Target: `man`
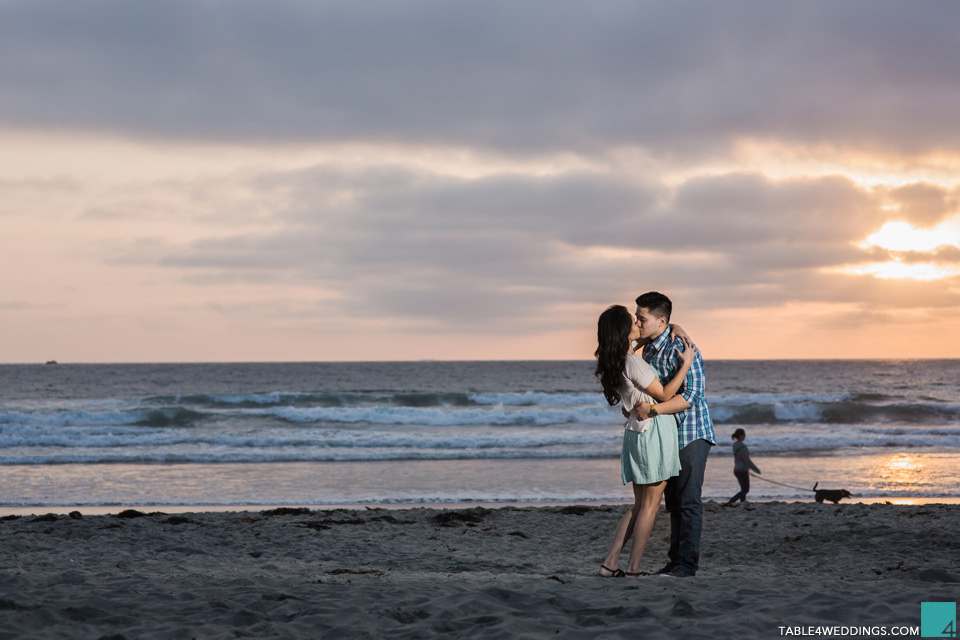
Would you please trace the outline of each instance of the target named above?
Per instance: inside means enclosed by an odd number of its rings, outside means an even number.
[[[716,442],[713,426],[705,396],[705,377],[702,358],[698,352],[678,394],[668,401],[657,404],[641,403],[637,405],[638,419],[644,419],[658,414],[675,413],[678,422],[681,471],[679,475],[669,479],[664,493],[666,506],[671,518],[671,532],[668,564],[660,570],[660,574],[676,577],[691,577],[697,573],[703,514],[701,494],[706,462],[710,449]],[[657,372],[662,383],[668,382],[682,365],[676,350],[684,350],[683,340],[673,334],[669,325],[672,308],[670,299],[658,292],[649,292],[638,297],[636,315],[641,334],[639,342],[645,344],[642,356]]]

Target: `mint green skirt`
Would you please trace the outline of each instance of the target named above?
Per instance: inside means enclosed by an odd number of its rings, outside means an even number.
[[[654,422],[648,430],[642,433],[624,429],[621,458],[622,483],[650,484],[657,483],[679,474],[680,470],[678,433],[676,418],[671,414],[655,416]]]

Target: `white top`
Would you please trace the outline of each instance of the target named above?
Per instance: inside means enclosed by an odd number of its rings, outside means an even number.
[[[626,360],[623,381],[618,390],[623,406],[630,409],[630,415],[624,426],[626,430],[644,432],[651,426],[653,419],[638,420],[634,406],[641,401],[651,403],[655,400],[643,390],[658,378],[655,370],[639,356],[632,354],[628,354]]]

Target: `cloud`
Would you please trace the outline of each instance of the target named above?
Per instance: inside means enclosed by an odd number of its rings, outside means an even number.
[[[888,251],[889,259],[900,261],[907,263],[930,263],[947,266],[956,265],[960,265],[960,246],[943,246],[930,251]]]
[[[34,179],[6,180],[0,179],[0,217],[10,218],[19,217],[60,217],[71,208],[73,202],[84,194],[84,189],[77,181],[64,179]],[[37,206],[40,200],[53,206]]]
[[[190,241],[148,239],[114,246],[114,262],[158,266],[193,284],[256,283],[273,287],[300,316],[364,318],[386,316],[417,330],[473,331],[488,334],[524,333],[564,327],[570,321],[557,312],[567,305],[627,302],[647,288],[678,292],[705,308],[777,306],[794,302],[861,303],[866,309],[886,307],[891,299],[932,307],[959,303],[955,295],[944,295],[942,283],[903,283],[835,273],[843,266],[889,260],[895,255],[878,247],[862,248],[857,245],[894,214],[884,208],[886,188],[867,189],[839,176],[801,177],[779,180],[743,173],[695,177],[674,187],[615,171],[572,171],[545,176],[507,172],[470,179],[392,165],[353,170],[322,165],[306,169],[252,174],[235,190],[248,200],[227,199],[231,206],[272,212],[272,227],[212,234]],[[310,286],[323,293],[314,305],[300,305],[295,298]],[[193,193],[209,194],[200,184]],[[941,249],[944,261],[954,254]]]
[[[916,226],[923,227],[931,227],[952,214],[960,212],[960,191],[922,182],[910,184],[891,190],[890,195],[891,200],[899,207],[900,218]]]
[[[37,303],[29,301],[19,300],[0,300],[0,310],[7,311],[21,311],[44,310],[56,309],[63,308],[64,305],[57,303]]]
[[[370,0],[360,3],[309,0],[130,3],[119,0],[43,0],[0,5],[0,123],[6,126],[112,131],[130,135],[252,142],[265,140],[384,141],[494,148],[519,152],[556,149],[595,150],[632,144],[682,156],[708,155],[743,137],[918,152],[958,147],[960,134],[953,121],[960,108],[960,44],[954,33],[960,9],[952,3],[929,3],[919,12],[911,4],[886,0],[757,4],[743,0],[724,2],[607,2],[597,5],[568,0],[467,2]]]
[[[885,216],[878,209],[876,196],[842,176],[808,177],[773,180],[756,173],[738,173],[690,179],[679,188],[672,205],[666,212],[666,218],[685,227],[686,233],[670,234],[670,241],[679,243],[752,246],[771,241],[779,241],[787,244],[828,246],[832,244],[844,244],[863,237],[865,232],[884,220]]]

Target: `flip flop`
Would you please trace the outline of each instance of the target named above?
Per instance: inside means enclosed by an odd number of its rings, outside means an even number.
[[[601,565],[601,569],[609,572],[612,574],[609,576],[599,576],[601,577],[608,578],[606,577],[617,578],[623,577],[626,575],[625,572],[618,568],[616,569],[612,569],[604,565]]]

